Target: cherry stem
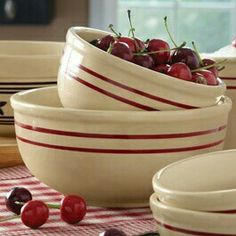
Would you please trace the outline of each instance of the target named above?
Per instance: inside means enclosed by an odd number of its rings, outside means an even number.
[[[166,17],[165,15],[164,20],[165,27],[170,38],[175,47],[178,47],[170,32],[169,29],[167,21],[167,15]]]
[[[0,223],[11,220],[16,219],[21,217],[18,215],[13,215],[11,216],[6,217],[2,218],[4,217],[0,218]]]
[[[45,203],[48,207],[48,208],[55,209],[60,209],[60,205],[59,204]],[[15,201],[16,204],[23,205],[26,203],[22,202]]]
[[[110,55],[113,48],[113,44],[111,42],[108,49],[107,48],[107,53],[110,53]]]
[[[197,56],[201,66],[203,66],[204,65],[199,53],[199,52],[194,42],[195,41],[192,41],[192,45],[195,52]]]
[[[208,69],[220,64],[221,64],[227,61],[227,59],[224,59],[224,60],[217,62],[213,64],[201,67],[200,67],[196,69],[191,70],[191,72],[195,72],[199,71],[203,69]]]
[[[185,46],[186,44],[186,42],[183,42],[181,45],[174,48],[172,48],[167,50],[163,50],[148,52],[143,52],[133,53],[133,55],[141,55],[146,54],[144,55],[155,54],[164,52],[168,52],[173,50],[177,50]]]
[[[120,38],[121,37],[121,33],[117,33],[117,31],[115,31],[113,24],[111,24],[108,26],[111,31],[115,34],[117,38]]]
[[[135,36],[134,33],[135,29],[132,25],[131,16],[131,10],[129,10],[127,11],[128,15],[128,18],[130,26],[130,32],[132,33],[132,37],[134,40]]]

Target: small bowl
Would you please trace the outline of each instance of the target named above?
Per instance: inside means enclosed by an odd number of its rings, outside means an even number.
[[[232,236],[236,235],[236,215],[234,214],[213,213],[193,211],[174,207],[165,204],[159,201],[157,195],[153,194],[150,198],[150,206],[154,217],[158,227],[158,230],[161,236],[184,236],[188,235],[217,236]]]
[[[222,150],[226,131],[227,119],[231,106],[231,101],[227,98],[220,104],[207,108],[178,111],[153,112],[135,111],[103,111],[63,108],[58,96],[56,87],[21,92],[12,96],[11,103],[14,110],[16,135],[21,155],[29,170],[40,180],[55,189],[65,194],[77,193],[83,196],[91,205],[128,207],[147,205],[152,191],[151,179],[156,171],[173,162],[196,154]]]
[[[73,27],[68,30],[65,50],[58,75],[58,90],[61,101],[64,107],[81,109],[114,110],[137,110],[146,111],[169,110],[179,110],[196,108],[212,106],[216,104],[225,92],[225,85],[221,81],[218,86],[210,86],[189,82],[165,75],[124,60],[109,54],[90,44],[89,42],[94,39],[100,38],[110,33],[94,29],[82,27]]]
[[[0,136],[14,136],[14,122],[13,111],[10,105],[10,99],[11,95],[20,91],[34,88],[43,87],[56,84],[56,80],[61,56],[64,45],[64,43],[56,42],[23,41],[0,41]]]
[[[236,49],[234,49],[235,53],[233,57],[232,51],[230,54],[231,49],[230,51],[231,46],[227,46],[215,53],[209,54],[203,54],[205,57],[213,59],[217,61],[222,61],[226,60],[223,64],[225,67],[225,69],[219,72],[219,77],[223,80],[226,85],[227,89],[226,94],[228,96],[232,99],[233,104],[234,104],[236,103]],[[229,128],[227,134],[225,145],[225,149],[232,149],[236,148],[236,122],[235,124],[236,116],[236,105],[233,105],[231,113],[229,117]]]
[[[236,213],[236,185],[235,181],[236,177],[235,167],[236,163],[236,150],[227,150],[229,151],[224,151],[205,154],[186,159],[172,164],[159,171],[153,178],[153,187],[161,202],[173,206],[193,210],[204,211],[221,212]]]

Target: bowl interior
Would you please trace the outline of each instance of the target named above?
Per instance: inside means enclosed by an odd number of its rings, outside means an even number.
[[[236,173],[235,169],[236,161],[236,150],[228,150],[230,151],[217,152],[194,157],[173,164],[165,168],[158,173],[155,180],[158,184],[165,189],[172,191],[197,192],[216,191],[225,190],[236,189]]]

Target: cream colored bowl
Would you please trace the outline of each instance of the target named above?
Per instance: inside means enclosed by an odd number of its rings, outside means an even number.
[[[236,102],[236,53],[234,57],[232,55],[230,56],[226,56],[228,55],[221,56],[213,54],[207,54],[207,58],[211,58],[217,61],[221,61],[226,60],[226,62],[224,62],[225,69],[221,71],[220,71],[219,75],[220,77],[225,83],[227,87],[226,95],[230,97],[232,100],[233,104],[235,104]],[[230,113],[229,120],[229,127],[226,139],[225,145],[225,149],[232,149],[236,148],[236,121],[235,123],[236,117],[236,105],[234,105],[233,105],[231,115]]]
[[[156,194],[153,194],[150,198],[150,206],[158,227],[158,230],[161,236],[185,236],[190,235],[209,236],[232,236],[236,235],[236,215],[234,214],[211,213],[207,212],[202,212],[187,210],[170,206],[162,203],[157,198]]]
[[[13,111],[10,105],[10,99],[11,95],[20,91],[33,88],[43,87],[56,84],[56,79],[60,60],[64,45],[64,43],[56,42],[21,41],[0,41],[0,136],[10,136],[14,135],[14,122]]]
[[[236,173],[235,169],[236,163],[236,150],[228,150],[230,151],[225,151],[203,154],[174,163],[164,168],[154,175],[153,180],[153,186],[154,190],[157,194],[160,201],[168,205],[192,210],[222,212],[236,212],[236,185],[235,181],[236,177]]]
[[[58,66],[64,47],[64,43],[59,42],[35,41],[0,41],[0,78],[1,80],[6,78],[10,81],[15,81],[15,78],[20,78],[24,80],[35,78],[39,78],[50,77],[54,78],[58,71]]]
[[[219,100],[220,96],[224,94],[225,90],[225,86],[222,82],[217,86],[210,86],[193,83],[185,81],[156,72],[126,61],[102,51],[89,43],[89,41],[99,38],[110,33],[94,29],[82,27],[73,27],[68,30],[65,49],[58,75],[58,90],[61,101],[64,107],[81,109],[114,110],[142,110],[146,111],[165,110],[179,110],[211,106],[216,104]]]
[[[221,104],[208,108],[179,111],[153,112],[121,111],[106,111],[82,110],[63,108],[59,101],[56,87],[20,92],[10,99],[14,110],[16,134],[21,155],[25,163],[32,173],[40,180],[64,194],[76,193],[85,197],[89,204],[107,206],[138,206],[147,204],[152,190],[151,180],[156,171],[173,162],[196,154],[214,151],[222,149],[226,131],[227,119],[231,106],[231,102],[228,98]]]

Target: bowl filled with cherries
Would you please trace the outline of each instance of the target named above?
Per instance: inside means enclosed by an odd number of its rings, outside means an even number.
[[[150,39],[143,41],[135,37],[134,30],[131,20],[130,11],[128,11],[128,16],[130,27],[130,36],[123,36],[114,29],[113,25],[108,25],[112,33],[84,27],[73,27],[68,30],[66,41],[65,49],[58,75],[58,90],[61,101],[64,107],[83,109],[114,110],[139,110],[152,111],[179,110],[197,108],[212,106],[218,103],[226,89],[225,85],[218,77],[219,62],[205,58],[201,58],[197,50],[196,45],[192,41],[192,48],[186,47],[186,41],[180,44],[176,43],[171,34],[168,27],[167,17],[164,18],[165,27],[173,45],[172,47],[164,40],[157,38]]]

